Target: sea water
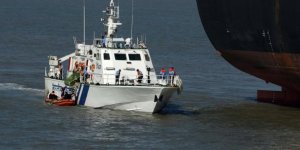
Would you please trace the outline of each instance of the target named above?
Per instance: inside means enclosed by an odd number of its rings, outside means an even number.
[[[260,103],[255,100],[257,89],[268,89],[279,90],[277,86],[270,84],[240,71],[233,67],[222,58],[210,43],[201,24],[195,0],[142,0],[134,1],[134,17],[133,32],[135,37],[147,36],[147,44],[157,71],[162,67],[169,67],[173,66],[184,81],[184,91],[182,95],[173,97],[165,110],[160,114],[153,115],[144,113],[102,109],[94,109],[86,107],[58,107],[45,104],[43,100],[44,96],[44,70],[48,63],[47,56],[52,55],[64,56],[74,51],[74,45],[73,36],[77,37],[78,42],[82,41],[83,29],[82,0],[2,0],[0,7],[0,103],[0,149],[163,149],[299,149],[300,127],[299,109]],[[101,18],[108,1],[100,0],[86,0],[86,42],[91,44],[94,34],[99,37],[103,32]],[[131,0],[120,0],[121,21],[124,25],[119,30],[118,36],[123,37],[130,35],[131,17]]]

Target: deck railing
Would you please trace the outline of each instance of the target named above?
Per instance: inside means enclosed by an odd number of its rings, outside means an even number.
[[[95,73],[91,75],[87,78],[82,78],[84,82],[86,82],[92,84],[105,84],[124,85],[153,85],[157,84],[162,85],[173,85],[174,83],[174,77],[176,76],[161,76],[163,75],[149,76],[147,75],[140,79],[136,76],[120,76],[118,79],[115,74],[97,74]]]
[[[91,73],[93,74],[80,75],[79,81],[82,83],[94,84],[105,85],[153,85],[172,86],[178,86],[178,84],[182,85],[182,82],[179,77],[178,75],[173,76],[167,75],[161,76],[163,75],[150,76],[146,75],[142,78],[140,79],[136,76],[120,76],[118,80],[116,74],[107,74]],[[65,80],[64,76],[62,75],[60,79],[58,76],[49,76],[46,71],[46,67],[45,70],[45,77],[47,77],[56,79],[61,80]],[[69,75],[73,74],[71,73],[73,72],[68,72]],[[65,77],[68,78],[68,77],[69,76]]]

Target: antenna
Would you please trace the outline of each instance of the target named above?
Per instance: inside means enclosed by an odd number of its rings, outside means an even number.
[[[74,45],[76,46],[77,42],[76,38],[77,37],[73,36]]]
[[[133,11],[134,7],[134,2],[133,1],[135,0],[132,0],[132,12],[131,25],[131,38],[132,40],[133,32],[133,26],[134,18],[133,14],[134,10]]]
[[[85,0],[83,0],[83,43],[85,46],[85,29],[86,31],[85,22]]]

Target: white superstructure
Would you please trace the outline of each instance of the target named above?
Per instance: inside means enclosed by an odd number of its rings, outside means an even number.
[[[76,99],[77,104],[87,106],[98,108],[108,108],[141,111],[155,113],[161,111],[167,103],[170,98],[175,91],[180,93],[182,89],[182,82],[178,75],[169,74],[157,75],[154,68],[149,51],[142,40],[137,40],[135,44],[131,38],[116,37],[117,27],[123,24],[119,22],[119,6],[115,6],[114,1],[111,0],[108,6],[104,12],[107,16],[104,24],[108,30],[99,38],[95,38],[91,46],[84,43],[75,43],[75,52],[60,58],[53,56],[49,56],[49,71],[45,70],[45,85],[46,97],[53,91],[59,98],[63,98],[64,88],[73,89],[73,98]],[[62,64],[62,62],[68,61],[67,71],[64,74]]]

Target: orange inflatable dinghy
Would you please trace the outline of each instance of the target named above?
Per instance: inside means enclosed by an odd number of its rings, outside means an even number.
[[[56,100],[50,99],[46,99],[45,101],[46,103],[55,105],[60,106],[75,106],[76,105],[76,101],[71,99],[64,99]]]

